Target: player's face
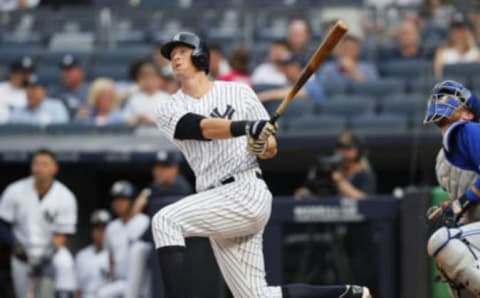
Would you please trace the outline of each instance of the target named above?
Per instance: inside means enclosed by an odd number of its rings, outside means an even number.
[[[58,166],[56,162],[48,155],[44,154],[40,154],[35,156],[32,162],[31,167],[31,171],[36,181],[49,181],[54,178],[58,171]]]
[[[112,203],[112,207],[113,211],[117,216],[122,217],[126,215],[130,212],[131,204],[131,202],[129,198],[119,197],[117,198],[115,198]]]
[[[92,237],[93,243],[99,246],[103,245],[104,239],[105,229],[105,225],[97,225],[93,227],[92,232]]]
[[[172,50],[170,57],[171,57],[172,69],[175,75],[179,79],[189,77],[197,71],[195,67],[192,62],[191,57],[193,49],[187,46],[179,45]]]
[[[158,164],[153,167],[152,173],[155,181],[156,182],[161,184],[173,182],[176,178],[179,172],[179,169],[177,165],[166,165]]]

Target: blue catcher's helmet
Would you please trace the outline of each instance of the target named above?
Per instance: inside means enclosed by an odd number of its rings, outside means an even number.
[[[473,92],[460,83],[452,80],[447,80],[435,85],[429,98],[424,123],[430,123],[438,121],[445,118],[450,118],[456,109],[462,107],[472,112],[474,115],[473,121],[479,121],[480,113],[480,101]]]

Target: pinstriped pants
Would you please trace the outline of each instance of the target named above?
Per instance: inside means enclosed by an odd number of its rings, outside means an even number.
[[[167,246],[185,246],[185,237],[209,237],[213,251],[225,281],[236,298],[282,298],[281,287],[269,287],[266,282],[262,244],[264,228],[270,216],[272,196],[264,181],[256,177],[253,169],[234,176],[236,180],[231,183],[187,197],[162,209],[152,218],[152,230],[156,248]]]

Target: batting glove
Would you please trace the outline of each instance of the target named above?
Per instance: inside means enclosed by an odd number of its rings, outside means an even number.
[[[254,139],[250,137],[248,138],[247,147],[247,152],[249,152],[251,154],[257,155],[257,156],[261,155],[265,153],[268,147],[268,142],[265,140],[257,139],[259,140],[254,140]]]
[[[277,126],[275,122],[273,125],[270,121],[266,120],[256,120],[258,121],[253,121],[248,123],[246,127],[246,132],[249,139],[266,141],[270,135],[274,134],[277,130]]]

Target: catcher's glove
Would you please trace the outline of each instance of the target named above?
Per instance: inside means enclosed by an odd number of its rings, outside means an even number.
[[[458,221],[460,216],[453,211],[451,204],[441,206],[433,206],[428,209],[426,214],[426,218],[428,230],[428,236],[432,235],[435,231],[442,227],[452,228],[457,227]]]

